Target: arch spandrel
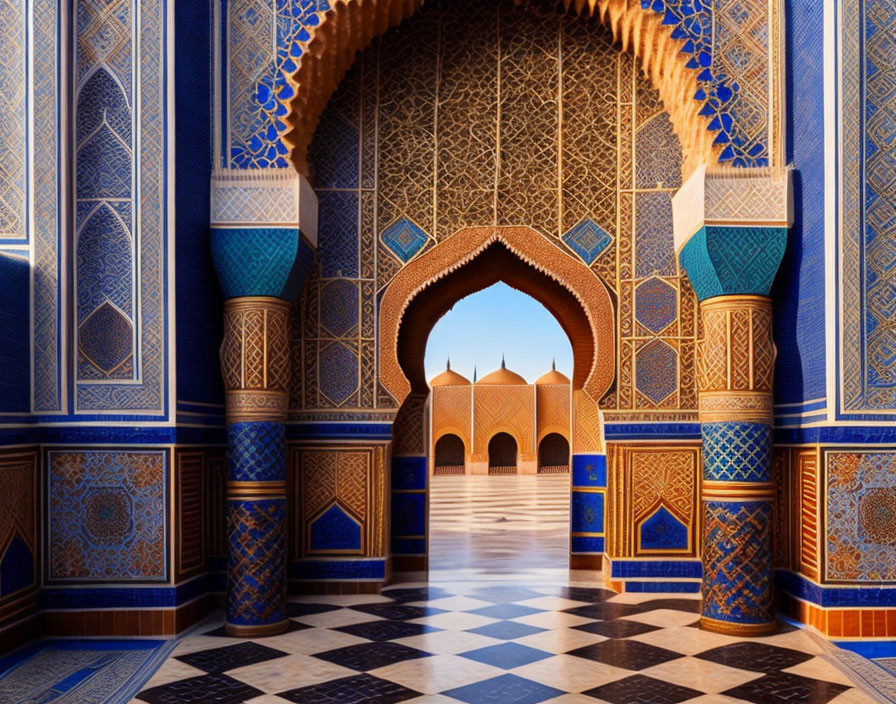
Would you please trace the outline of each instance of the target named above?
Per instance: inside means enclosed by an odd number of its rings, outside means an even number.
[[[644,72],[658,90],[683,149],[682,178],[686,179],[699,166],[712,164],[718,161],[723,146],[717,144],[712,120],[706,111],[707,99],[699,100],[694,97],[704,94],[697,80],[699,69],[694,67],[694,59],[682,50],[686,40],[673,37],[674,27],[665,24],[663,14],[642,7],[641,0],[563,0],[565,9],[587,17],[596,16],[610,29],[623,50],[631,52],[639,61]],[[324,108],[358,52],[368,46],[373,40],[412,15],[423,5],[423,0],[331,0],[329,10],[318,13],[319,22],[302,47],[296,70],[288,76],[289,87],[279,95],[287,113],[283,120],[287,126],[282,138],[298,171],[307,174],[307,151]],[[530,4],[531,0],[513,0],[518,5]]]
[[[613,383],[615,372],[614,310],[609,293],[592,271],[541,234],[528,227],[481,227],[462,229],[416,258],[398,272],[386,290],[380,306],[378,344],[380,381],[400,405],[410,393],[429,391],[422,373],[423,346],[433,325],[458,299],[501,280],[537,299],[554,314],[572,342],[574,361],[573,388],[596,404]],[[419,313],[413,341],[403,344],[419,346],[408,356],[420,364],[409,377],[402,365],[401,334],[406,314],[423,293],[441,283],[438,300]],[[508,280],[500,270],[490,270],[464,280],[465,291],[460,282],[466,271],[459,271],[495,246],[503,247],[522,269]],[[446,280],[457,271],[459,276]]]

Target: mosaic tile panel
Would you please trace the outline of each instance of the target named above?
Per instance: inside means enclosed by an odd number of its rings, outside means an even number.
[[[0,456],[0,503],[4,508],[0,521],[0,617],[30,605],[27,600],[22,604],[22,597],[39,585],[39,566],[41,561],[40,538],[38,521],[40,512],[38,459],[36,451],[26,453],[8,451]]]
[[[753,482],[766,482],[771,480],[770,469],[772,441],[772,430],[769,425],[760,423],[717,422],[700,424],[703,441],[704,478],[711,481]]]
[[[164,190],[167,123],[165,83],[166,59],[163,40],[165,27],[164,4],[158,0],[116,0],[111,3],[89,0],[79,4],[76,21],[77,53],[75,64],[75,139],[76,255],[88,269],[88,251],[102,251],[110,267],[93,278],[81,279],[82,269],[76,269],[78,378],[91,383],[75,384],[75,412],[108,412],[163,413],[167,367],[165,273],[165,250],[167,219]],[[119,273],[130,270],[134,287],[139,287],[140,299],[122,307]],[[109,304],[102,317],[85,326],[87,309],[98,300]],[[132,105],[140,103],[136,130],[132,130]],[[130,356],[126,342],[128,324],[133,328]],[[140,223],[139,237],[135,237],[134,225]],[[136,181],[132,172],[135,164],[139,170]],[[115,218],[120,224],[108,228]],[[108,352],[97,351],[107,345]]]
[[[0,680],[0,701],[15,703],[41,701],[57,704],[103,704],[110,701],[126,701],[147,677],[151,675],[170,650],[161,640],[142,640],[125,642],[112,640],[82,641],[50,640],[26,648]]]
[[[703,584],[703,616],[721,621],[742,624],[759,624],[773,621],[773,612],[771,581],[771,503],[763,501],[704,501]]]
[[[110,450],[53,450],[48,453],[48,578],[54,581],[92,581],[115,582],[161,580],[167,579],[167,451]]]
[[[61,171],[58,167],[59,152],[56,140],[59,105],[57,94],[59,59],[57,41],[58,4],[56,0],[35,0],[32,25],[34,65],[33,93],[34,142],[33,146],[34,198],[34,271],[40,274],[33,277],[33,345],[34,411],[59,411],[62,406],[60,380],[57,373],[59,360],[63,358],[62,343],[57,315],[61,290],[58,280],[58,261],[59,225],[57,209],[59,195],[58,180]]]
[[[134,356],[135,308],[132,293],[134,286],[135,245],[132,235],[133,199],[132,164],[135,141],[132,134],[131,51],[132,6],[126,0],[119,0],[111,10],[89,2],[80,8],[77,19],[78,49],[77,73],[82,79],[77,88],[75,115],[75,141],[76,255],[75,260],[78,354],[77,375],[79,379],[133,379],[135,372]]]
[[[361,555],[369,557],[383,555],[383,519],[386,473],[384,447],[354,447],[336,448],[329,447],[297,447],[291,452],[289,468],[297,508],[291,528],[291,559],[300,559],[310,555],[322,556]]]
[[[227,429],[231,481],[283,481],[285,468],[285,429],[281,422],[232,422]]]
[[[825,580],[835,582],[884,582],[896,579],[896,463],[896,452],[829,451],[825,454],[826,494],[825,553]]]
[[[287,98],[290,90],[285,75],[296,70],[296,61],[302,54],[302,43],[310,38],[309,31],[320,22],[318,12],[327,10],[331,4],[326,0],[239,0],[228,4],[229,20],[228,42],[231,61],[230,92],[228,99],[228,122],[230,126],[229,163],[236,168],[261,168],[290,166],[286,148],[278,138],[285,129],[282,119],[287,113],[278,100]]]
[[[285,590],[286,515],[287,503],[285,498],[256,500],[228,499],[227,620],[228,624],[254,626],[278,623],[286,619],[284,594]]]
[[[842,86],[840,128],[842,132],[841,198],[843,203],[838,246],[840,261],[839,281],[842,341],[840,349],[842,388],[841,408],[843,412],[892,411],[896,402],[896,357],[893,353],[896,330],[893,313],[893,288],[896,283],[896,268],[892,248],[892,210],[896,202],[886,175],[892,172],[896,150],[891,138],[890,115],[896,104],[896,94],[892,89],[896,76],[890,50],[896,28],[896,4],[890,0],[877,0],[865,3],[851,0],[843,3],[839,23],[842,46],[840,69]]]
[[[0,85],[5,86],[0,104],[0,132],[4,157],[0,166],[0,239],[19,240],[27,239],[25,206],[26,202],[26,134],[27,124],[26,101],[26,4],[20,0],[3,0],[0,4]]]

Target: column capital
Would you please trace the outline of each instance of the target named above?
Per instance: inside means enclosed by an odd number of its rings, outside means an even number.
[[[719,168],[711,170],[701,166],[673,197],[673,219],[675,244],[679,259],[700,301],[716,296],[735,294],[768,295],[786,246],[787,230],[792,222],[792,181],[790,168]]]
[[[308,180],[293,169],[282,169],[244,170],[240,169],[220,169],[214,171],[211,178],[210,219],[212,228],[250,228],[273,227],[298,228],[312,247],[316,247],[318,232],[318,199]]]
[[[264,170],[220,170],[213,173],[211,186],[211,245],[213,259],[225,298],[252,296],[273,296],[292,301],[297,297],[311,268],[317,240],[317,198],[307,180],[291,169],[268,169]]]
[[[768,167],[746,168],[701,166],[691,175],[673,196],[673,223],[675,248],[678,253],[702,227],[710,226],[790,228],[793,221],[792,167]]]

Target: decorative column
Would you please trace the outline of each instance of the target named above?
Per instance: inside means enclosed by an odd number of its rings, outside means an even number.
[[[287,510],[285,425],[289,396],[291,356],[289,330],[293,307],[312,263],[313,249],[298,224],[313,221],[304,211],[316,208],[316,200],[305,182],[292,170],[268,170],[252,172],[220,172],[213,175],[211,247],[224,298],[224,338],[221,349],[221,363],[226,395],[228,450],[228,536],[226,630],[230,635],[247,636],[272,635],[287,630],[286,593],[286,532]]]
[[[583,389],[573,389],[572,395],[571,490],[570,515],[570,569],[601,569],[606,548],[605,513],[607,482],[607,464],[602,430],[603,424],[597,402]]]
[[[790,172],[784,169],[730,169],[708,172],[700,168],[674,197],[676,245],[681,265],[686,272],[699,300],[703,334],[697,348],[699,415],[703,445],[703,529],[702,628],[740,636],[763,635],[777,630],[773,607],[771,535],[773,488],[771,474],[774,357],[770,290],[785,249],[790,218]]]

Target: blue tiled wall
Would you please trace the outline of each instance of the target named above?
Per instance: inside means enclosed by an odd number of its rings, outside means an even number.
[[[825,308],[824,229],[824,178],[823,41],[823,4],[813,0],[794,0],[786,3],[787,59],[786,75],[788,163],[794,163],[794,193],[795,221],[791,230],[787,249],[773,289],[775,337],[778,353],[776,364],[775,403],[793,403],[825,396]]]
[[[29,265],[27,259],[0,254],[0,338],[0,367],[3,371],[0,375],[0,412],[28,412],[30,408],[30,370],[29,357],[30,351],[29,336],[30,332],[28,312],[29,286]]]
[[[208,403],[224,403],[218,352],[222,336],[223,304],[211,257],[209,226],[209,200],[212,153],[211,94],[211,13],[209,0],[194,0],[175,4],[175,97],[176,183],[175,188],[176,230],[177,370],[177,397],[181,400]]]

